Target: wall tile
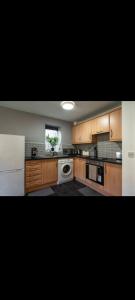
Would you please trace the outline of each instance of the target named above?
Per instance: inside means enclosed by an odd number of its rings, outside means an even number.
[[[97,140],[98,157],[109,158],[116,158],[116,152],[122,152],[122,142],[110,142],[109,139],[109,133],[105,134],[98,135]],[[92,156],[94,155],[94,148],[95,144],[91,145],[91,144],[87,145],[77,145],[76,148],[81,150],[88,151],[89,151],[91,157]]]

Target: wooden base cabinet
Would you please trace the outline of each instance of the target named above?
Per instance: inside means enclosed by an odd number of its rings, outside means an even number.
[[[33,161],[26,161],[25,164],[25,191],[26,193],[31,192],[36,190],[41,189],[44,187],[50,186],[57,183],[58,177],[58,171],[57,164],[57,160],[53,159],[49,160],[45,160]]]
[[[91,180],[87,179],[86,178],[86,159],[76,158],[74,160],[74,175],[76,179],[92,189],[96,191],[105,196],[122,196],[122,165],[115,164],[109,163],[105,163],[104,174],[104,186],[101,185]]]
[[[53,159],[49,160],[42,161],[42,184],[48,184],[54,182],[56,182],[58,179],[58,161],[56,160],[51,160]]]
[[[29,191],[31,191],[41,185],[42,185],[42,181],[41,168],[41,162],[39,161],[34,162],[32,161],[27,161],[25,165],[25,188],[26,192]]]
[[[84,159],[79,158],[75,158],[74,161],[74,176],[79,179],[84,180],[82,181],[86,180],[86,160]]]
[[[108,163],[105,163],[104,180],[104,190],[107,195],[114,196],[122,196],[122,166],[120,165]]]

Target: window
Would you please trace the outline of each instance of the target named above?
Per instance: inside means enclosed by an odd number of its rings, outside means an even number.
[[[46,125],[45,128],[45,150],[49,152],[50,152],[52,147],[48,141],[47,140],[48,135],[50,138],[57,137],[58,137],[58,146],[57,144],[54,148],[55,152],[60,152],[62,150],[61,139],[61,133],[60,128],[49,125]]]

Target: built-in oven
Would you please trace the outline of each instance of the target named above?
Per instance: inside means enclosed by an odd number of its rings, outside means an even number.
[[[93,181],[98,182],[96,183],[103,185],[104,187],[104,162],[98,161],[89,160],[88,162],[87,160],[86,167],[86,178]]]

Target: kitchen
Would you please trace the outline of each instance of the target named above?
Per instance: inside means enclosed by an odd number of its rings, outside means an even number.
[[[134,119],[135,101],[76,101],[76,99],[60,99],[55,101],[0,101],[0,196],[44,196],[131,196],[135,196],[135,191],[133,177],[135,174],[135,143],[132,134],[135,129]]]

